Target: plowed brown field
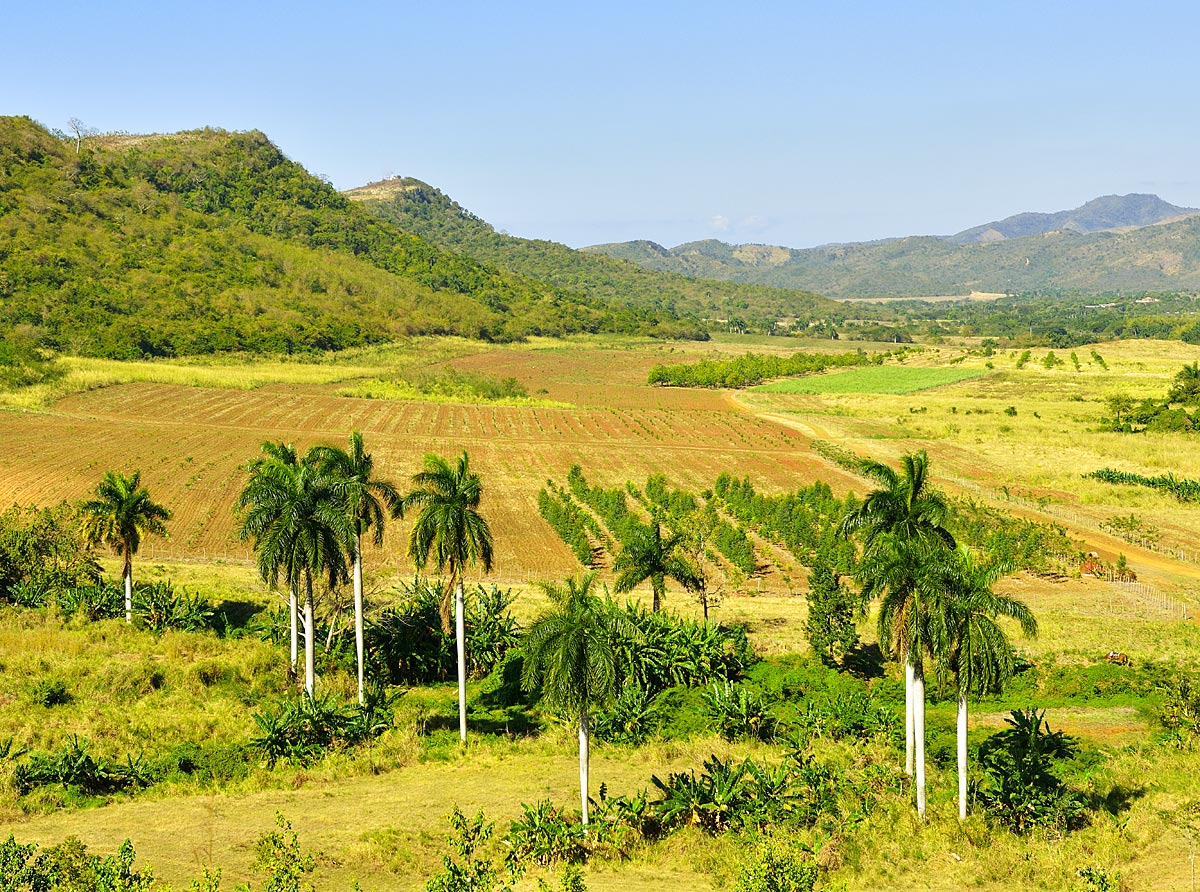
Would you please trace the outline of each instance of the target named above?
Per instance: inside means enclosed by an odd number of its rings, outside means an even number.
[[[550,399],[570,401],[578,408],[539,408],[367,400],[333,396],[331,387],[276,385],[249,391],[139,383],[109,387],[65,398],[44,414],[0,413],[0,502],[43,503],[82,498],[106,469],[140,469],[154,496],[174,510],[170,540],[147,542],[143,557],[248,560],[251,553],[236,537],[232,506],[245,478],[244,467],[265,440],[287,440],[302,448],[318,442],[342,443],[350,429],[362,430],[381,472],[401,484],[418,469],[423,453],[455,454],[465,448],[485,484],[484,508],[498,540],[495,578],[512,582],[576,572],[575,558],[537,514],[536,497],[547,476],[561,480],[572,463],[583,465],[592,481],[612,486],[660,472],[682,485],[708,487],[722,470],[748,475],[769,489],[790,488],[822,476],[844,489],[851,481],[808,452],[804,434],[744,411],[721,393],[648,388],[644,371],[662,355],[655,352],[496,350],[456,362],[457,367],[520,379],[533,392],[543,388]],[[386,545],[387,558],[404,571],[399,536]]]

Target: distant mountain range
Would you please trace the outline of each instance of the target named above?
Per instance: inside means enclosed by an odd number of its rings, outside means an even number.
[[[1172,205],[1151,194],[1100,197],[1073,210],[1049,214],[1024,213],[968,229],[951,236],[920,236],[861,243],[830,244],[804,250],[764,245],[732,245],[708,239],[670,248],[645,240],[593,246],[583,250],[629,260],[651,269],[704,278],[804,289],[839,298],[887,296],[910,297],[1055,289],[1090,291],[1200,289],[1200,210]]]
[[[971,228],[950,236],[946,240],[956,244],[975,244],[1038,235],[1058,231],[1071,231],[1083,233],[1132,229],[1178,220],[1193,214],[1200,213],[1200,209],[1180,207],[1164,201],[1156,195],[1142,194],[1131,194],[1123,196],[1109,195],[1094,199],[1075,209],[1053,213],[1026,212]]]

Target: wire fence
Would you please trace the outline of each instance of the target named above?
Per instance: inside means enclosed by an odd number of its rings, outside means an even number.
[[[1123,592],[1126,596],[1120,604],[1110,601],[1106,612],[1110,614],[1143,616],[1147,613],[1160,614],[1186,621],[1190,618],[1188,605],[1152,586],[1142,582],[1120,578],[1114,574],[1109,574],[1105,580]]]
[[[1110,615],[1133,616],[1159,615],[1188,621],[1191,615],[1187,604],[1147,583],[1125,577],[1110,569],[1100,577],[1123,592],[1126,597],[1119,601],[1112,599],[1104,606],[1103,613]],[[1012,503],[1068,523],[1077,528],[1088,529],[1108,535],[1118,535],[1094,519],[1044,501],[1032,499],[1004,490],[990,489],[970,480],[954,477],[946,477],[957,486],[993,500]],[[1182,562],[1200,564],[1200,552],[1182,547],[1167,546],[1157,541],[1135,537],[1117,536],[1142,548],[1171,557]]]
[[[1200,550],[1161,543],[1155,538],[1118,533],[1094,518],[1054,504],[1042,499],[1032,499],[1004,490],[995,490],[962,478],[946,477],[960,488],[974,492],[991,499],[1015,504],[1071,524],[1075,527],[1087,529],[1124,540],[1135,546],[1188,563],[1200,565]]]

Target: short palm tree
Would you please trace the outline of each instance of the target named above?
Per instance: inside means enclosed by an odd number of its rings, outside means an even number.
[[[958,700],[957,735],[959,794],[959,817],[964,821],[967,816],[967,755],[968,697],[1000,692],[1014,672],[1013,652],[1005,632],[995,620],[999,617],[1008,617],[1018,622],[1024,636],[1035,637],[1038,630],[1036,619],[1026,605],[1017,599],[994,593],[991,587],[1012,568],[1002,564],[985,565],[980,563],[965,549],[958,549],[939,572],[945,596],[944,605],[947,616],[948,645],[945,664],[955,677]]]
[[[944,496],[930,486],[928,455],[922,450],[902,456],[900,473],[884,463],[868,460],[860,464],[861,473],[878,484],[857,507],[848,512],[839,524],[838,535],[844,538],[859,534],[863,542],[862,565],[869,567],[887,552],[910,543],[922,543],[932,548],[954,548],[956,543],[947,526],[951,510]],[[914,664],[905,661],[906,721],[906,773],[913,776],[915,761]],[[903,565],[885,583],[901,590],[913,586],[917,568],[913,566],[906,575]],[[860,580],[864,603],[883,591]],[[885,578],[876,572],[876,579]]]
[[[315,650],[314,579],[326,576],[331,587],[346,580],[347,574],[345,555],[352,552],[355,528],[345,512],[343,500],[333,481],[323,473],[312,450],[297,464],[272,459],[280,450],[272,443],[263,447],[268,459],[253,465],[251,479],[239,497],[237,506],[242,515],[241,538],[253,540],[260,576],[270,584],[277,584],[282,574],[292,590],[304,589],[305,671],[305,690],[311,698],[315,692]]]
[[[522,684],[527,691],[541,690],[543,703],[551,710],[578,722],[582,824],[585,832],[588,824],[588,779],[591,711],[611,700],[616,692],[616,659],[613,642],[615,636],[635,637],[637,633],[632,624],[593,591],[596,573],[590,572],[580,577],[571,577],[562,584],[541,582],[540,587],[551,600],[553,606],[533,623],[524,638]]]
[[[664,540],[660,522],[656,516],[648,526],[639,524],[624,542],[613,564],[613,569],[617,576],[614,589],[619,593],[628,592],[646,580],[650,581],[653,594],[653,612],[660,611],[667,579],[673,579],[689,591],[698,592],[704,585],[703,573],[685,556],[685,536],[677,533]]]
[[[348,451],[332,446],[317,446],[312,451],[322,471],[332,482],[344,505],[354,529],[353,549],[351,555],[354,600],[358,696],[360,704],[365,703],[364,668],[364,616],[362,570],[362,539],[366,532],[373,531],[373,541],[377,547],[383,544],[385,505],[392,517],[403,516],[403,500],[393,483],[375,478],[373,456],[365,451],[362,434],[355,431],[350,434]]]
[[[448,572],[450,584],[440,606],[443,631],[449,632],[449,591],[454,590],[455,628],[459,698],[460,739],[466,743],[465,646],[463,576],[468,566],[479,563],[487,573],[491,571],[493,556],[492,535],[487,522],[478,510],[483,490],[479,477],[470,471],[468,455],[464,449],[454,467],[441,457],[427,453],[424,460],[424,470],[412,477],[413,490],[403,500],[404,510],[419,509],[410,533],[408,553],[418,568],[423,569],[432,558],[439,572]]]
[[[165,523],[171,518],[171,511],[152,500],[147,489],[140,485],[140,471],[135,470],[129,477],[114,471],[107,472],[95,491],[95,497],[82,503],[79,508],[85,538],[90,545],[106,544],[123,558],[122,574],[125,592],[125,615],[127,623],[132,623],[132,559],[139,549],[143,537],[147,535],[167,536]]]

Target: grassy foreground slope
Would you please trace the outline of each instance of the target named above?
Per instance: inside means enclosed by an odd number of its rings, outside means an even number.
[[[836,303],[807,291],[788,290],[722,281],[696,281],[682,275],[644,269],[636,264],[595,253],[579,251],[551,241],[518,238],[499,232],[436,188],[415,179],[398,177],[346,191],[345,195],[379,216],[444,248],[464,253],[487,263],[562,288],[605,301],[629,301],[645,307],[661,307],[682,315],[762,327],[762,320],[793,317],[805,323],[843,319],[846,311]]]
[[[289,159],[261,133],[196,130],[167,136],[91,138],[79,148],[24,117],[0,117],[0,305],[4,335],[60,351],[125,359],[234,351],[279,352],[338,349],[423,333],[457,334],[496,341],[534,334],[600,330],[702,336],[699,326],[677,322],[669,311],[606,303],[484,264],[436,246],[370,214]]]

